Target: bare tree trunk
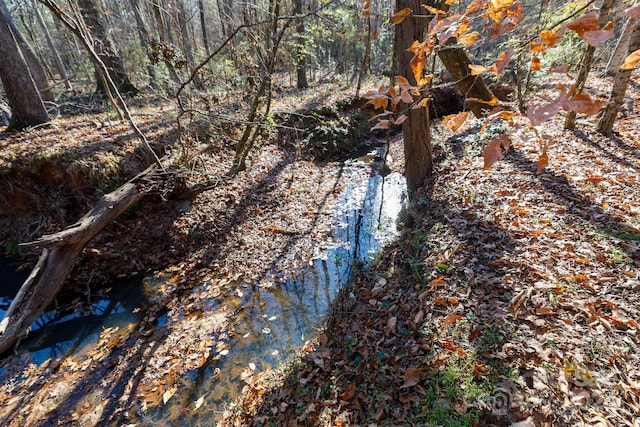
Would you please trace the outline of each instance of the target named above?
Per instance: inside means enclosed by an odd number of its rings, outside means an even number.
[[[163,10],[164,6],[158,2],[162,0],[153,0],[151,4],[154,18],[156,22],[156,26],[160,42],[160,51],[164,47],[168,47],[173,45],[171,33],[166,18],[166,14]],[[173,82],[181,86],[182,81],[170,60],[161,53],[163,61]]]
[[[619,68],[622,64],[626,55],[633,27],[631,24],[631,18],[627,18],[623,26],[620,36],[617,41],[614,49],[610,57],[605,70],[604,75],[611,76],[615,76]]]
[[[46,72],[40,61],[22,34],[17,27],[4,1],[0,0],[0,12],[6,21],[8,26],[11,30],[13,37],[20,48],[24,61],[28,64],[28,69],[40,93],[42,99],[46,101],[53,101],[54,98],[50,83]]]
[[[180,38],[184,53],[191,70],[195,66],[195,60],[193,46],[191,42],[191,32],[189,28],[187,16],[183,0],[174,0],[176,12],[176,19],[178,26]],[[196,87],[201,87],[202,83],[199,77],[196,75],[193,81]]]
[[[472,62],[467,53],[463,48],[457,45],[457,39],[452,38],[439,48],[437,52],[439,58],[451,75],[457,86],[465,98],[478,99],[484,101],[492,101],[495,97],[480,75],[472,75],[469,66]],[[483,116],[483,111],[494,108],[486,103],[467,100],[466,102],[469,108],[475,116],[479,118]],[[451,6],[443,0],[427,0],[425,3],[437,9],[448,12]]]
[[[210,52],[207,29],[206,20],[206,15],[205,11],[204,0],[198,0],[199,10],[199,14],[202,36],[203,43],[207,56]]]
[[[111,78],[115,84],[119,92],[133,96],[140,92],[130,81],[126,73],[122,59],[119,55],[115,45],[104,25],[103,14],[95,0],[78,0],[82,15],[87,26],[90,28],[95,50],[104,64],[105,64]],[[97,84],[96,91],[102,93],[106,93],[107,88],[105,88],[101,79],[97,77]]]
[[[580,65],[579,73],[576,82],[576,94],[582,93],[590,70],[595,51],[595,47],[587,43],[583,55]],[[610,9],[615,5],[615,0],[603,0],[599,13],[598,20],[599,28],[604,27],[608,20]],[[565,118],[564,127],[566,129],[574,129],[576,122],[576,111],[568,111],[568,112]]]
[[[451,75],[453,79],[465,98],[474,98],[486,101],[491,101],[495,97],[480,75],[471,75],[469,67],[472,63],[466,52],[460,47],[455,46],[457,42],[454,40],[450,40],[442,48],[438,50],[438,56]],[[478,102],[471,100],[467,100],[467,105],[476,117],[482,117],[484,111],[494,108],[486,103]]]
[[[139,36],[140,44],[148,59],[151,61],[151,52],[150,45],[151,39],[145,23],[141,13],[139,0],[128,0],[133,11]],[[150,62],[147,66],[151,87],[156,87],[156,78],[155,69]]]
[[[19,130],[27,127],[49,122],[48,114],[44,106],[39,92],[35,84],[17,41],[14,36],[10,18],[7,14],[8,10],[4,2],[0,0],[0,59],[0,76],[12,114],[9,123],[9,130]]]
[[[431,134],[428,111],[425,107],[417,109],[408,109],[405,114],[409,117],[402,125],[405,159],[405,173],[410,200],[416,195],[419,189],[425,186],[432,173],[433,164],[431,146]],[[424,36],[425,26],[421,18],[411,15],[395,27],[395,45],[394,49],[396,61],[396,74],[407,78],[412,85],[417,84],[410,66],[412,54],[406,50],[416,40],[422,40]],[[409,8],[415,11],[422,11],[422,2],[418,0],[396,0],[396,11]],[[401,102],[401,109],[408,107]]]
[[[613,85],[607,106],[598,124],[598,130],[606,135],[612,132],[615,121],[623,103],[627,87],[634,69],[624,70],[618,69]],[[631,34],[628,50],[628,54],[640,49],[640,26],[637,26]]]
[[[308,85],[306,69],[306,58],[304,42],[305,43],[304,35],[305,31],[303,19],[298,19],[296,25],[296,65],[297,89],[307,89]],[[295,0],[295,7],[294,14],[301,15],[303,11],[303,0]]]
[[[72,90],[73,88],[70,81],[66,71],[66,67],[65,67],[58,50],[53,40],[46,24],[39,9],[38,3],[33,0],[32,4],[35,14],[38,23],[42,29],[48,44],[49,48],[51,51],[60,77],[64,83],[67,90]]]
[[[356,97],[359,97],[359,95],[362,83],[363,80],[369,67],[370,56],[371,52],[372,34],[371,17],[368,13],[366,17],[367,28],[366,43],[365,52],[361,67],[359,72],[356,89]]]

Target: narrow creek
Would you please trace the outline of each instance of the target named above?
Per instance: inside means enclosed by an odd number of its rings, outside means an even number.
[[[141,424],[152,425],[177,411],[185,415],[181,419],[184,425],[191,425],[198,422],[218,418],[227,404],[240,393],[244,384],[242,377],[249,367],[258,371],[277,365],[293,354],[297,348],[305,343],[325,321],[332,301],[341,287],[349,282],[356,265],[368,265],[383,246],[397,236],[396,220],[401,209],[406,187],[404,177],[395,172],[385,177],[376,174],[350,185],[339,197],[330,210],[336,224],[325,244],[317,248],[315,256],[295,277],[284,279],[269,277],[258,284],[239,278],[235,284],[235,291],[221,300],[213,301],[203,310],[213,310],[221,306],[237,308],[238,315],[234,320],[235,334],[229,338],[229,346],[223,357],[187,374],[190,386],[157,410],[148,412]],[[158,279],[147,278],[114,284],[109,292],[91,297],[91,304],[83,304],[83,308],[66,315],[45,312],[36,323],[29,337],[22,342],[18,351],[31,353],[35,362],[69,355],[95,344],[102,329],[108,327],[124,327],[139,322],[141,315],[136,309],[148,303],[148,288],[158,286]],[[3,281],[0,294],[0,318],[3,316],[15,291],[5,280],[19,286],[23,278],[21,273],[14,273],[10,264],[0,262]],[[382,147],[362,157],[346,161],[343,173],[361,173],[364,168],[369,169],[374,158],[380,158]],[[197,401],[206,411],[189,411],[185,406]],[[163,318],[158,318],[158,325],[162,326]]]

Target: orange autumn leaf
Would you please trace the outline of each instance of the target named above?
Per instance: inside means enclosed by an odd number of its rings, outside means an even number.
[[[601,176],[591,176],[587,178],[586,177],[585,181],[588,182],[597,184],[604,180],[605,179]]]
[[[510,120],[516,115],[513,111],[509,111],[503,110],[493,111],[496,109],[492,110],[487,117],[488,122],[489,121],[494,121],[499,119]]]
[[[488,105],[493,106],[497,105],[499,101],[497,97],[494,97],[490,100],[485,100],[478,98],[468,98],[467,97],[466,102],[470,102]]]
[[[517,52],[517,51],[512,49],[501,53],[496,60],[496,62],[489,68],[496,76],[500,75],[512,59]]]
[[[491,0],[490,3],[493,8],[496,9],[502,8],[510,6],[514,3],[514,0]]]
[[[447,326],[452,325],[465,318],[463,316],[459,315],[452,314],[447,316],[446,316],[443,322],[443,326]]]
[[[569,29],[573,30],[582,38],[585,32],[599,30],[598,16],[596,12],[592,12],[570,22],[567,26]]]
[[[548,30],[544,30],[539,33],[539,36],[543,44],[550,48],[554,46],[560,41],[562,37],[555,32],[553,31]]]
[[[444,277],[445,276],[441,275],[434,279],[433,278],[430,282],[430,285],[434,287],[441,286],[445,286],[446,284],[445,280],[444,282]]]
[[[563,109],[570,111],[574,111],[578,113],[589,115],[594,115],[599,113],[600,109],[604,106],[606,102],[592,99],[589,95],[585,93],[575,95],[570,99],[562,103]]]
[[[365,103],[373,105],[374,109],[382,108],[383,109],[387,107],[389,102],[388,96],[375,91],[371,91],[366,94],[365,93],[364,98],[369,100]]]
[[[531,60],[531,70],[536,71],[540,71],[541,69],[541,61],[539,57],[535,56],[533,56]]]
[[[414,75],[414,77],[417,82],[422,80],[422,76],[424,69],[424,56],[422,55],[415,55],[410,62],[410,67]]]
[[[486,68],[480,65],[470,64],[469,63],[468,67],[470,71],[470,74],[474,76],[482,74],[485,70],[486,72]]]
[[[444,11],[428,5],[422,5],[422,7],[426,9],[429,13],[436,15],[446,14],[446,12]]]
[[[473,0],[467,7],[464,12],[463,14],[465,15],[469,15],[473,14],[481,9],[485,7],[485,5],[490,1],[488,0]]]
[[[498,161],[503,159],[510,146],[511,142],[507,134],[501,134],[500,136],[494,139],[487,144],[483,151],[484,168],[489,169]]]
[[[468,116],[468,112],[461,112],[461,113],[445,116],[442,120],[442,124],[447,125],[451,130],[455,132],[466,120]]]
[[[413,12],[413,10],[409,8],[404,8],[396,13],[391,19],[391,24],[393,25],[401,23],[403,20]]]
[[[546,148],[542,153],[538,159],[537,164],[537,174],[540,174],[544,168],[548,165],[548,156]]]
[[[531,53],[535,53],[542,52],[546,50],[547,50],[547,46],[544,45],[535,41],[532,41],[530,44],[529,50]]]
[[[458,42],[466,46],[470,46],[479,40],[479,32],[477,31],[473,31],[473,32],[463,35],[462,36],[458,38]]]
[[[625,59],[624,63],[620,66],[620,70],[630,70],[634,68],[639,61],[640,63],[640,49],[633,52],[628,56]]]
[[[588,277],[585,275],[581,273],[579,273],[575,275],[575,277],[576,281],[580,283],[588,283]]]

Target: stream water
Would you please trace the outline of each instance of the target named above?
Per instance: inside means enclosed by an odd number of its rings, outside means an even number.
[[[228,353],[224,357],[188,374],[190,385],[180,398],[171,399],[166,405],[154,412],[149,412],[143,423],[152,425],[176,412],[176,405],[185,406],[199,400],[204,411],[179,411],[185,416],[181,419],[184,425],[196,424],[200,421],[219,417],[225,405],[238,395],[244,384],[241,377],[248,366],[255,367],[256,371],[281,363],[322,326],[333,300],[340,288],[350,281],[355,262],[367,265],[386,243],[397,236],[396,219],[401,208],[406,186],[404,179],[400,174],[391,174],[385,177],[374,175],[347,188],[331,210],[337,224],[326,244],[316,249],[316,255],[302,272],[293,278],[281,280],[270,278],[268,286],[258,286],[240,279],[236,284],[236,292],[230,293],[220,304],[241,308],[234,322],[235,335],[231,338]],[[23,342],[19,350],[31,352],[35,362],[79,351],[86,346],[94,345],[102,328],[114,326],[125,327],[140,320],[134,309],[143,306],[147,302],[139,280],[114,285],[108,293],[93,297],[90,305],[84,304],[85,308],[66,315],[46,313],[36,322],[28,339]],[[9,278],[14,284],[20,283],[21,275],[12,272],[10,264],[0,262],[0,273],[4,273],[0,278],[0,315],[1,319],[15,291],[4,282]],[[362,158],[347,161],[344,174],[368,168],[373,153]],[[146,277],[146,287],[151,279]]]

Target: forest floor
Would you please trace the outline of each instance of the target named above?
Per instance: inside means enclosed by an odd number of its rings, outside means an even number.
[[[278,370],[262,373],[247,384],[244,395],[226,415],[223,425],[311,425],[334,426],[360,425],[507,426],[637,426],[640,421],[640,350],[638,345],[640,272],[640,94],[637,80],[626,96],[634,103],[617,122],[616,133],[608,138],[594,131],[596,119],[581,117],[575,131],[563,131],[563,114],[541,126],[541,132],[551,136],[550,165],[537,174],[540,145],[526,133],[524,119],[517,119],[505,129],[513,141],[509,153],[489,171],[482,168],[483,136],[470,120],[454,135],[440,127],[435,141],[436,167],[433,191],[423,196],[428,215],[392,246],[336,298],[326,329],[320,332],[314,348],[307,348]],[[611,81],[591,78],[587,91],[604,100]],[[553,85],[546,85],[537,93],[542,99],[552,99]]]
[[[640,160],[638,82],[627,95],[637,103],[617,125],[617,134],[607,138],[595,132],[592,118],[580,118],[576,132],[562,131],[562,116],[544,124],[542,131],[552,137],[549,166],[537,174],[538,143],[524,131],[522,117],[507,129],[513,144],[505,159],[489,170],[482,169],[483,136],[471,119],[455,134],[435,123],[436,170],[433,191],[422,196],[428,214],[387,249],[336,298],[326,329],[281,367],[243,376],[247,384],[243,394],[226,413],[222,425],[591,425],[635,425],[640,409],[640,365],[637,336],[640,308],[636,291],[640,290]],[[232,181],[188,202],[165,202],[160,196],[144,201],[97,236],[83,253],[69,283],[79,291],[117,277],[154,271],[169,278],[142,309],[141,322],[126,328],[106,328],[93,346],[36,363],[28,353],[5,356],[0,362],[0,425],[169,425],[189,423],[195,413],[202,423],[224,409],[204,406],[196,394],[181,391],[192,387],[189,374],[227,355],[237,305],[208,310],[212,301],[225,301],[239,284],[260,287],[270,275],[293,275],[311,258],[332,227],[326,212],[347,183],[341,177],[342,161],[315,161],[285,138],[263,143],[253,154],[249,168]],[[4,178],[15,190],[2,213],[1,244],[13,252],[17,241],[27,241],[72,223],[95,203],[97,197],[134,175],[148,161],[124,124],[109,120],[101,113],[58,118],[53,127],[0,137],[0,165]],[[158,149],[171,149],[177,131],[164,106],[139,109],[135,115]],[[202,140],[210,143],[193,149],[209,155],[192,170],[213,176],[228,167],[233,151],[214,129],[200,129]],[[611,82],[593,78],[588,89],[603,98]],[[396,169],[402,163],[402,141],[396,138],[391,147]],[[147,415],[179,397],[182,401],[155,419]],[[329,92],[309,95],[329,105],[337,101]],[[540,89],[538,96],[551,95],[552,86]],[[28,266],[37,254],[24,255]]]

